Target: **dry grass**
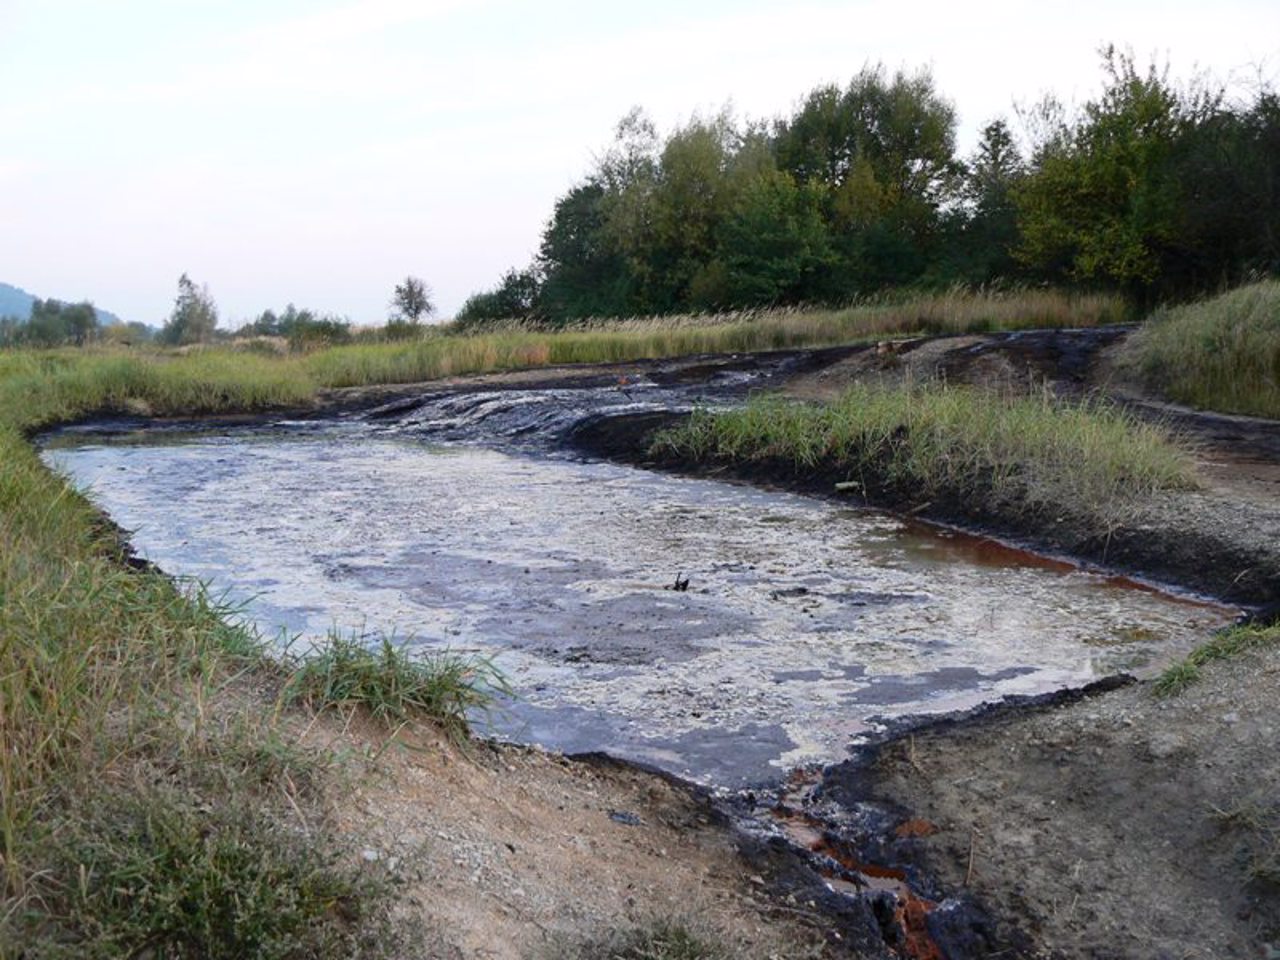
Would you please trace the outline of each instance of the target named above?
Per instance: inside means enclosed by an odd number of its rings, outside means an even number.
[[[1127,343],[1125,361],[1150,387],[1179,402],[1206,409],[1280,418],[1280,281],[1272,280],[1246,286],[1203,302],[1157,312]]]

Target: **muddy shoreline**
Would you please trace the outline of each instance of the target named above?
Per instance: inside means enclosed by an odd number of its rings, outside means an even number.
[[[1171,706],[1154,702],[1145,684],[1111,683],[1028,702],[1003,702],[966,715],[904,723],[860,750],[854,758],[814,774],[800,796],[740,796],[723,805],[684,784],[690,802],[735,836],[739,854],[780,910],[813,914],[832,955],[1139,957],[1188,956],[1254,956],[1280,941],[1277,902],[1251,879],[1215,891],[1211,877],[1246,855],[1234,847],[1218,855],[1219,829],[1202,808],[1226,809],[1233,791],[1252,796],[1235,774],[1205,774],[1243,761],[1263,796],[1280,794],[1280,772],[1266,707],[1280,694],[1280,657],[1260,654],[1224,668],[1195,699]],[[1206,491],[1156,506],[1105,536],[1073,517],[1008,519],[975,511],[963,503],[914,503],[907,491],[870,491],[867,502],[1069,559],[1245,606],[1262,606],[1280,597],[1280,535],[1269,482],[1280,455],[1280,428],[1250,420],[1245,425],[1175,409],[1180,423],[1203,438],[1205,462],[1225,478]],[[944,351],[933,342],[914,342],[889,361],[871,346],[786,354],[751,385],[811,397],[858,376],[906,376],[906,357],[920,349],[934,349],[933,365],[955,379],[989,380],[993,366],[1013,380],[1025,377],[1018,351],[1032,350],[1039,373],[1066,394],[1096,388],[1107,373],[1108,352],[1123,335],[1108,333],[1078,350],[1059,332],[1047,338],[1072,360],[1054,367],[1053,352],[1033,338],[960,338]],[[496,375],[432,384],[331,392],[306,409],[216,420],[229,426],[362,414],[378,408],[397,416],[429,393],[604,386],[638,376],[692,381],[732,370],[759,370],[761,357],[702,358]],[[586,455],[835,497],[836,476],[799,477],[775,465],[736,470],[654,462],[642,439],[674,418],[671,413],[651,411],[590,420],[574,432],[570,444]],[[852,899],[833,892],[823,878],[858,884],[832,850],[849,860],[901,874],[930,906],[919,921],[928,936],[914,941],[910,919],[889,894]],[[784,829],[763,833],[750,827],[780,809],[804,817],[821,838],[807,849]],[[92,433],[211,422],[122,420],[89,424]],[[1193,903],[1224,913],[1222,923],[1177,924]],[[1183,871],[1166,849],[1185,834],[1198,867]],[[1169,417],[1170,411],[1126,387],[1111,391],[1125,402]],[[1167,785],[1153,805],[1132,770]],[[603,769],[627,763],[589,755],[573,762]],[[1151,916],[1177,928],[1167,935],[1150,931]],[[1234,484],[1233,464],[1261,465]],[[1143,860],[1164,872],[1155,878],[1141,876]],[[1053,863],[1073,855],[1083,867]]]

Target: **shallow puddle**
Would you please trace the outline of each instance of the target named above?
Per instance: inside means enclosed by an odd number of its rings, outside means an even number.
[[[1000,696],[1043,692],[1117,671],[1151,669],[1225,622],[1224,613],[983,542],[818,499],[565,458],[379,435],[366,422],[133,441],[64,440],[44,454],[132,534],[138,552],[171,574],[201,578],[240,603],[265,634],[388,633],[417,646],[489,655],[519,694],[489,717],[492,733],[565,751],[603,750],[723,787],[774,780],[793,765],[844,759],[848,743],[880,718],[959,709]],[[668,589],[679,576],[688,577],[688,591]]]

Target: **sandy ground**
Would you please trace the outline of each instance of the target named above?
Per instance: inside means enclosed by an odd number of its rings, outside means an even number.
[[[358,842],[358,857],[388,869],[402,889],[399,916],[422,927],[412,955],[445,958],[556,958],[578,942],[662,918],[685,922],[738,957],[774,958],[867,955],[844,946],[858,934],[801,892],[782,893],[777,879],[798,866],[778,851],[741,851],[748,839],[732,830],[704,797],[681,784],[601,758],[572,760],[540,750],[477,742],[460,747],[429,727],[405,728],[394,734],[368,722],[342,723],[332,715],[309,728],[307,740],[336,750],[348,759],[347,787],[332,798],[332,811],[342,832]]]

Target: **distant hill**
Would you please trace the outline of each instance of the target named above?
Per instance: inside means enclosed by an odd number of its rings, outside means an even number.
[[[0,317],[13,316],[24,320],[30,316],[32,305],[37,297],[20,288],[0,282]],[[122,322],[117,315],[95,306],[95,312],[100,325],[106,326]],[[65,302],[79,302],[74,300]]]

